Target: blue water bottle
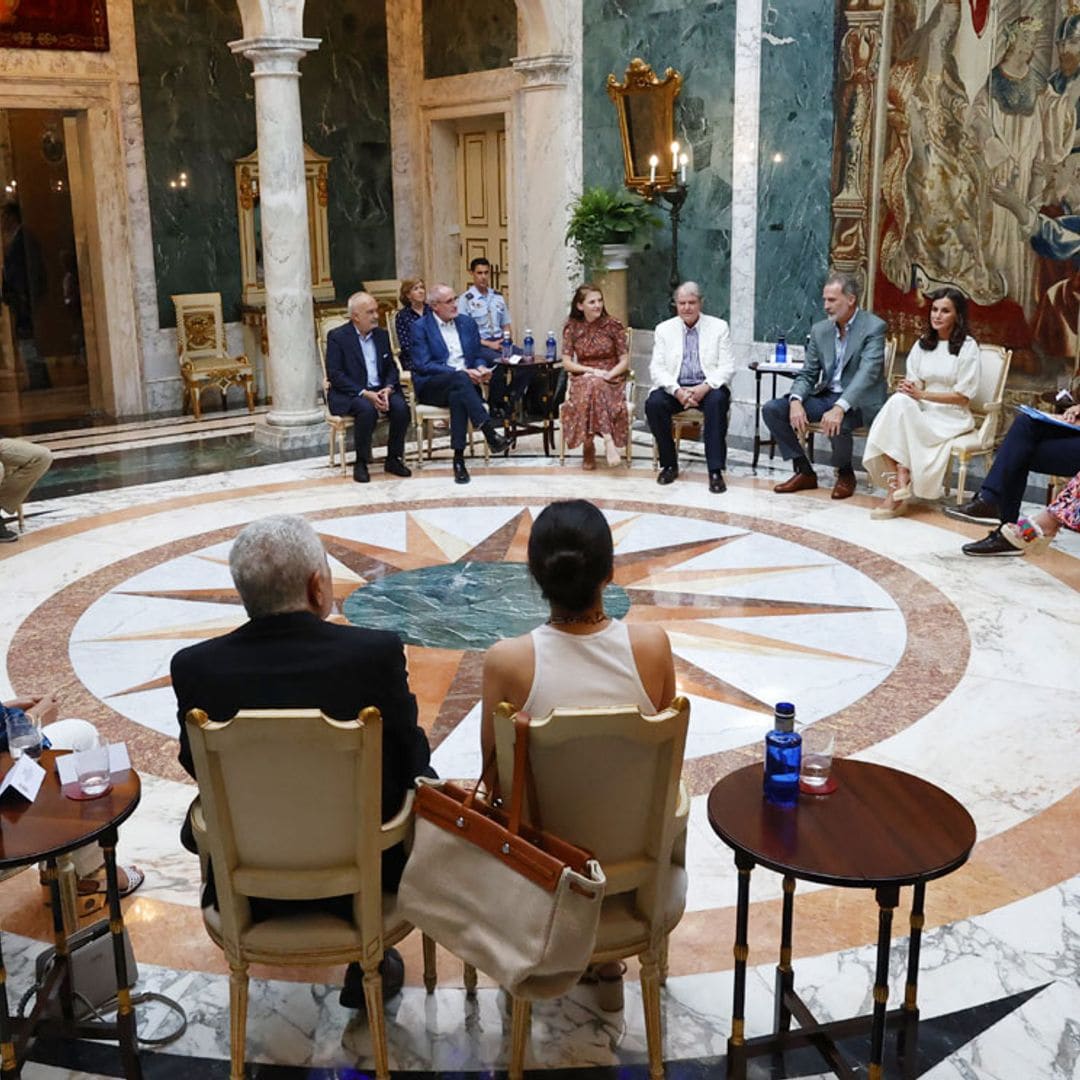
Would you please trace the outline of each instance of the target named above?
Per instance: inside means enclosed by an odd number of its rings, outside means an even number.
[[[533,334],[531,329],[526,328],[523,340],[522,352],[524,362],[530,362],[534,359],[535,345]]]
[[[787,348],[785,336],[781,334],[778,338],[775,348],[775,364],[782,364],[787,362]]]
[[[502,337],[502,345],[501,354],[503,360],[509,361],[513,354],[513,347],[511,335],[509,330],[504,330]]]
[[[557,346],[557,342],[555,334],[553,330],[548,330],[547,335],[545,349],[545,359],[549,362],[553,362],[556,360]]]
[[[794,730],[795,708],[791,703],[781,702],[776,704],[774,714],[774,728],[765,735],[764,796],[769,802],[782,807],[795,807],[798,799],[802,736]]]

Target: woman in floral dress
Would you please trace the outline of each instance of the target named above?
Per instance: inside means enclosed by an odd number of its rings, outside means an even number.
[[[563,438],[570,449],[583,445],[583,469],[595,469],[595,436],[603,437],[608,465],[618,466],[629,435],[629,420],[624,387],[629,360],[626,332],[621,323],[606,312],[602,292],[594,285],[587,283],[578,288],[572,301],[569,317],[563,329],[562,363],[569,376],[568,395],[562,411]]]

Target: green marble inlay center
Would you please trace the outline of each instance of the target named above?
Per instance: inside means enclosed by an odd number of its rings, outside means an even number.
[[[526,634],[548,618],[548,607],[524,563],[490,563],[476,562],[434,566],[387,576],[355,590],[342,605],[346,618],[356,626],[396,631],[406,644],[460,650],[485,650],[501,639]],[[622,586],[610,585],[604,592],[605,610],[613,617],[623,617],[630,608],[630,600]]]

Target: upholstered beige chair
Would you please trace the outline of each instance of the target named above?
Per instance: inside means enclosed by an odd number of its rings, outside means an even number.
[[[331,314],[322,314],[316,318],[316,335],[323,382],[324,404],[324,412],[329,431],[329,467],[334,468],[336,456],[340,456],[342,476],[347,476],[346,454],[347,434],[350,417],[338,416],[329,411],[328,396],[330,387],[326,364],[326,341],[328,333],[349,322],[347,314],[342,312],[336,312]]]
[[[220,293],[178,294],[172,296],[177,318],[177,346],[180,369],[184,387],[184,406],[190,401],[195,420],[201,420],[201,392],[210,387],[218,387],[224,404],[229,386],[238,386],[244,391],[249,412],[254,411],[254,372],[246,355],[228,356]]]
[[[1011,363],[1012,351],[998,345],[980,345],[980,371],[978,389],[968,405],[976,423],[975,429],[952,440],[950,464],[945,473],[944,486],[946,498],[950,493],[951,469],[953,459],[958,463],[958,471],[956,501],[958,506],[963,502],[968,466],[971,460],[979,456],[987,458],[986,469],[990,467],[997,444],[997,434],[1000,429],[1004,391]]]
[[[666,978],[667,936],[683,916],[686,895],[685,838],[689,800],[680,782],[689,714],[689,702],[680,696],[658,716],[644,716],[634,707],[557,709],[548,716],[531,720],[529,754],[539,806],[528,805],[531,821],[591,852],[600,862],[608,881],[592,963],[597,964],[639,956],[650,1071],[653,1080],[663,1076],[660,988]],[[495,733],[500,791],[509,793],[513,772],[514,708],[504,702],[495,709]],[[513,999],[510,1078],[521,1078],[531,1019],[530,1002]]]
[[[891,392],[895,388],[894,383],[896,379],[895,367],[898,348],[897,338],[891,336],[886,339],[884,352],[883,371],[887,389]],[[806,438],[808,460],[814,462],[814,436],[822,431],[820,422],[808,424],[808,432]],[[868,426],[864,425],[853,430],[851,435],[864,438],[868,433]]]
[[[413,927],[396,915],[396,895],[381,892],[381,852],[408,837],[412,826],[412,791],[393,820],[381,824],[382,720],[377,708],[366,708],[355,721],[336,722],[316,710],[243,710],[226,723],[212,723],[201,709],[190,710],[186,722],[199,784],[199,805],[192,819],[198,850],[212,862],[219,910],[203,909],[205,925],[212,940],[223,949],[230,967],[231,1080],[243,1079],[249,963],[314,966],[358,961],[364,970],[364,988],[376,1073],[381,1080],[390,1076],[379,966],[385,947],[400,941]],[[353,916],[347,920],[322,911],[252,922],[249,897],[308,900],[352,894]],[[425,980],[435,948],[425,941]]]
[[[633,438],[635,374],[632,366],[627,372],[624,385],[627,414],[627,441],[625,449],[625,459],[628,467],[632,466],[633,452]],[[565,464],[566,449],[564,427],[564,411],[568,402],[564,401],[559,407],[559,453],[560,465]],[[632,353],[635,330],[628,328],[626,332],[628,353]],[[569,384],[566,392],[569,394]]]

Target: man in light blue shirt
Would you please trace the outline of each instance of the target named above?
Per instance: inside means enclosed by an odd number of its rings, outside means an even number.
[[[502,294],[490,287],[491,273],[491,262],[483,257],[473,258],[470,264],[473,283],[458,299],[458,309],[461,314],[469,315],[476,323],[485,352],[485,359],[494,359],[501,355],[503,331],[511,330],[511,321],[507,305]]]

